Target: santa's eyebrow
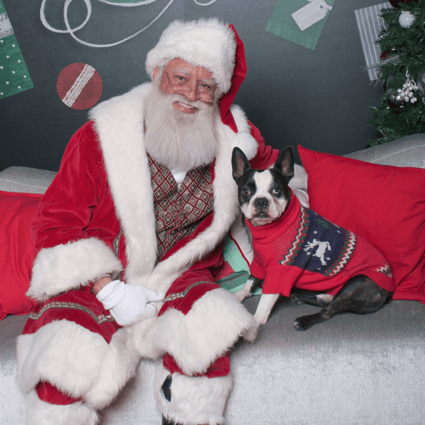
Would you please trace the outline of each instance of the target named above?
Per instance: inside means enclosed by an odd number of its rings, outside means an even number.
[[[189,70],[182,68],[176,68],[172,70],[173,74],[175,71],[176,73],[179,72],[183,73],[190,77],[192,76],[191,72]],[[200,82],[211,85],[215,85],[215,81],[214,78],[210,78],[212,79],[202,79],[198,81]]]
[[[172,72],[180,72],[185,74],[189,76],[191,76],[192,75],[189,70],[181,68],[176,68],[175,70],[174,68]]]
[[[200,80],[200,81],[206,84],[213,85],[215,85],[215,80],[213,79],[204,79]]]

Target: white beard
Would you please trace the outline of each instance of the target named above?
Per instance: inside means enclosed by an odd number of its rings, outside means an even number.
[[[158,75],[153,84],[151,90],[146,98],[145,117],[146,130],[145,137],[145,147],[148,153],[157,161],[171,169],[178,168],[187,171],[211,163],[216,156],[217,142],[214,123],[218,113],[216,103],[209,105],[199,100],[191,102],[183,95],[175,94],[164,94],[158,86],[162,75]],[[188,114],[174,109],[173,103],[177,101],[181,101],[199,109],[195,114]]]

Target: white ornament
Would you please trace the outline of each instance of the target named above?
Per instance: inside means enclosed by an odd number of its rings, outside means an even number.
[[[328,15],[328,11],[333,8],[327,4],[325,0],[307,0],[311,3],[303,7],[291,15],[297,24],[301,31],[303,31],[326,17]]]
[[[399,19],[399,24],[404,28],[410,28],[414,21],[415,21],[415,17],[411,12],[407,11],[404,11],[400,14]]]
[[[406,78],[407,80],[405,84],[402,85],[403,89],[398,89],[397,92],[400,96],[402,98],[404,98],[405,103],[411,102],[409,103],[414,103],[418,100],[417,99],[414,95],[414,91],[418,91],[418,87],[415,82],[410,76],[409,72],[407,70],[406,74]]]

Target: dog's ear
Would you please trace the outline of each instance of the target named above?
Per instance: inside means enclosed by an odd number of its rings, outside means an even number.
[[[288,183],[294,175],[294,154],[292,146],[289,146],[283,150],[279,155],[277,160],[274,166],[274,168],[278,169],[285,177]]]
[[[232,173],[233,177],[235,180],[241,177],[247,170],[251,168],[248,160],[246,156],[240,148],[236,147],[233,149],[232,156]]]

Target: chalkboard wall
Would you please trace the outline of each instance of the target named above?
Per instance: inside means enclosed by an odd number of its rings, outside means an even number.
[[[377,0],[336,0],[315,50],[311,50],[265,31],[277,0],[218,0],[205,8],[190,0],[175,0],[157,21],[143,33],[115,47],[95,48],[80,44],[68,34],[55,33],[44,27],[40,19],[41,0],[2,0],[35,88],[0,99],[0,170],[12,166],[26,166],[57,171],[65,148],[71,136],[87,119],[88,110],[79,111],[69,108],[60,100],[56,88],[57,79],[61,71],[70,64],[79,62],[89,64],[99,72],[103,82],[102,101],[125,92],[149,79],[145,70],[145,55],[156,43],[163,30],[175,19],[191,20],[201,18],[217,17],[226,22],[233,23],[245,45],[248,67],[248,75],[236,99],[249,118],[260,130],[268,143],[278,148],[300,144],[311,149],[340,155],[364,148],[374,132],[367,122],[371,115],[368,106],[379,105],[382,88],[369,82],[354,13],[358,9],[378,4]],[[87,5],[91,6],[91,17],[85,27],[76,33],[80,39],[93,43],[106,44],[120,40],[136,32],[151,22],[171,0],[158,0],[148,5],[133,7],[116,7],[97,0],[74,0],[69,7],[69,21],[72,28],[80,25],[87,16]],[[45,3],[45,18],[52,27],[65,29],[63,14],[64,0],[50,0]]]

